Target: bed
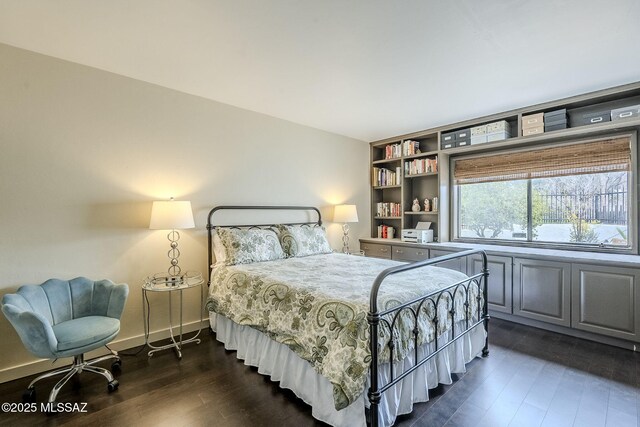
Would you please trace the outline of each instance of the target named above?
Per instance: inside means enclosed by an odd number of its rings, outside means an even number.
[[[411,412],[414,403],[428,400],[428,389],[452,381],[451,374],[464,372],[466,363],[480,354],[488,355],[487,277],[486,256],[482,251],[470,251],[410,264],[331,252],[322,241],[320,210],[312,207],[278,206],[221,206],[210,210],[207,227],[209,242],[209,295],[207,299],[211,328],[226,348],[237,352],[237,357],[292,391],[312,407],[312,416],[335,426],[387,426],[394,424],[397,415]],[[212,220],[217,211],[270,210],[307,212],[318,219],[284,224],[240,224],[219,226]],[[483,259],[483,272],[469,277],[460,272],[433,266],[437,263],[479,253]],[[260,243],[254,249],[255,259],[234,259],[248,241]],[[318,237],[310,251],[291,235],[299,232]],[[265,258],[262,254],[274,250],[274,239],[286,252],[291,250],[291,240],[297,253],[280,256],[279,250]],[[224,261],[220,247],[227,248],[232,255]],[[238,234],[253,240],[235,241]],[[255,240],[255,235],[263,236],[264,240]]]

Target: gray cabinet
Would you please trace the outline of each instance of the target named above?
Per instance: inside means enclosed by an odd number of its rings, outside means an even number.
[[[429,250],[425,248],[418,248],[403,246],[399,246],[393,245],[391,249],[391,256],[393,260],[412,262],[424,260],[429,258]]]
[[[570,288],[571,265],[567,263],[529,259],[515,258],[514,263],[513,282],[514,280],[513,293],[514,302],[513,309],[513,314],[541,321],[569,327],[571,323],[570,312],[571,293]]]
[[[364,252],[366,257],[374,257],[390,259],[391,257],[391,245],[378,244],[370,243],[362,243],[361,248]]]
[[[445,262],[436,264],[437,267],[447,268],[466,273],[466,257],[450,260]],[[457,251],[449,251],[434,249],[430,249],[430,258],[434,258],[455,253]]]
[[[573,297],[572,312],[572,324],[574,328],[624,339],[638,341],[640,328],[640,317],[638,313],[640,302],[637,288],[640,277],[640,272],[635,269],[579,264],[573,264],[572,279],[572,293]]]
[[[503,256],[488,255],[489,282],[488,287],[488,305],[490,310],[512,314],[512,258]],[[467,266],[467,273],[469,276],[482,272],[482,257],[476,255],[468,257]]]

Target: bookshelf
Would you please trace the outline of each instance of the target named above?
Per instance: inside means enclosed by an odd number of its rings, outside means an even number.
[[[390,244],[400,240],[402,229],[414,228],[419,221],[431,222],[435,242],[447,242],[450,238],[450,192],[450,166],[452,158],[461,155],[487,153],[498,150],[515,149],[611,135],[622,132],[640,132],[640,118],[636,114],[624,120],[605,120],[600,123],[584,121],[587,115],[640,104],[640,82],[629,84],[477,118],[382,140],[370,143],[370,164],[372,172],[371,191],[371,238],[378,238],[378,226],[383,225],[394,227],[394,240],[389,239]],[[504,139],[475,143],[471,132],[471,139],[465,144],[445,146],[447,136],[473,130],[478,127],[494,125],[501,121],[505,133]],[[553,114],[563,109],[567,127],[562,129],[552,128],[533,135],[523,136],[523,123],[530,115]],[[400,203],[400,215],[387,216],[377,215],[378,203]],[[374,168],[386,170],[395,174],[393,181],[382,185],[373,181]],[[430,212],[424,212],[423,202],[425,198],[438,200],[437,206]],[[417,198],[422,208],[418,213],[411,210],[412,201]],[[433,170],[434,161],[438,169]],[[413,168],[406,168],[409,163]],[[411,149],[406,148],[410,142]]]
[[[418,221],[431,222],[435,238],[438,234],[439,206],[428,212],[424,212],[424,201],[427,197],[433,205],[433,199],[439,200],[439,160],[439,136],[436,132],[415,138],[407,138],[385,141],[371,145],[371,168],[372,174],[371,187],[372,237],[378,237],[380,226],[394,227],[394,239],[400,239],[401,229],[414,228]],[[379,215],[381,204],[397,203],[398,207],[391,216]],[[382,175],[389,175],[394,172],[393,185],[379,185],[382,180]],[[422,212],[414,212],[410,210],[414,199],[418,199]]]

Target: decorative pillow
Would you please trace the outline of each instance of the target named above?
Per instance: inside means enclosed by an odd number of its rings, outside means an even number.
[[[333,251],[327,240],[326,234],[324,228],[318,226],[300,225],[291,226],[287,225],[277,225],[279,232],[280,242],[287,257],[301,257],[318,254],[331,253]]]
[[[213,251],[215,260],[214,265],[224,265],[226,258],[226,252],[225,248],[222,243],[222,242],[218,233],[218,228],[212,233],[213,235],[212,241],[213,247]]]
[[[239,229],[217,228],[216,230],[226,254],[224,261],[225,265],[243,264],[248,263],[281,259],[285,257],[281,245],[275,232],[271,230],[255,229]]]

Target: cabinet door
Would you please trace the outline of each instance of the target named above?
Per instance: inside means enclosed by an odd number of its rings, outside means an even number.
[[[513,314],[550,323],[569,327],[571,322],[570,315],[570,282],[571,268],[569,263],[514,258],[514,279],[513,295],[514,301]]]
[[[488,255],[489,282],[488,289],[488,301],[489,309],[492,310],[507,313],[512,313],[512,258],[502,256]],[[469,276],[482,272],[482,256],[475,255],[468,258],[467,271]]]
[[[365,256],[370,257],[374,257],[390,259],[391,257],[391,245],[378,244],[368,243],[361,243],[361,249],[365,252]]]
[[[466,261],[465,257],[451,260],[441,263],[434,265],[439,267],[452,269],[466,274]],[[448,251],[444,250],[430,249],[430,258],[434,258],[455,253],[457,251]]]
[[[639,337],[640,326],[638,310],[640,306],[639,294],[637,288],[640,277],[640,272],[635,269],[621,268],[580,264],[573,264],[572,279],[572,324],[574,328],[619,338],[637,341]]]
[[[424,260],[429,258],[429,250],[424,248],[416,248],[404,246],[397,246],[393,245],[392,248],[392,259],[400,261],[405,261],[412,262]]]

